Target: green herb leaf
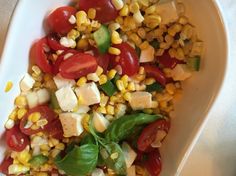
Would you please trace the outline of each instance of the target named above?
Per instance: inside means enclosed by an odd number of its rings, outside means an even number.
[[[96,144],[96,142],[93,136],[94,135],[92,135],[88,133],[88,134],[85,135],[80,142],[80,145],[91,144]]]
[[[104,93],[108,96],[111,97],[116,91],[117,93],[117,88],[109,79],[106,83],[99,86]]]
[[[33,156],[30,160],[29,162],[32,166],[37,167],[38,167],[44,164],[48,161],[48,157],[41,154],[39,155]]]
[[[80,146],[75,146],[71,152],[69,152],[63,159],[59,154],[55,159],[55,163],[58,168],[66,172],[66,174],[73,176],[83,176],[91,173],[96,167],[97,162],[98,158],[98,146],[93,144],[87,144],[79,147]]]

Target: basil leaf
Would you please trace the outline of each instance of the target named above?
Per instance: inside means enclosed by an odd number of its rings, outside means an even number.
[[[61,156],[59,154],[55,159],[55,163],[58,168],[66,172],[67,175],[76,176],[83,176],[91,173],[96,167],[97,162],[98,158],[98,146],[93,144],[88,144],[80,146],[75,146],[72,151],[71,151],[63,158],[59,157]]]
[[[91,144],[96,144],[96,142],[93,136],[94,135],[92,135],[88,133],[88,134],[85,135],[80,142],[80,145]]]
[[[113,142],[106,144],[105,146],[101,148],[100,152],[101,156],[103,159],[107,167],[115,171],[116,174],[122,175],[126,175],[127,167],[126,169],[126,164],[123,152],[121,148],[117,143]]]

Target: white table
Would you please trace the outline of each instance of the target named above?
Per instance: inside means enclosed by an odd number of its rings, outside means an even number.
[[[236,0],[218,0],[221,4],[229,28],[231,41],[230,41],[232,48],[231,47],[229,70],[221,95],[216,103],[215,107],[209,115],[209,120],[190,156],[182,172],[182,176],[236,176]],[[4,42],[6,32],[9,21],[17,0],[0,0],[0,53],[1,53]],[[231,51],[234,49],[235,47],[235,51]]]

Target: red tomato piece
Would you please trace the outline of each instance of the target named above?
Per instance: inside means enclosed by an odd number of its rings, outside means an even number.
[[[94,56],[96,57],[98,65],[103,68],[104,72],[106,73],[108,69],[109,63],[112,56],[110,54],[106,53],[102,55],[98,52],[97,48],[95,48],[94,50],[93,48]]]
[[[149,153],[148,153],[146,162],[144,163],[145,167],[149,173],[150,175],[151,176],[159,176],[160,173],[162,168],[161,158],[160,153],[158,149],[155,149],[155,150]]]
[[[50,47],[49,49],[47,38],[46,37],[41,39],[35,43],[34,44],[31,49],[31,56],[34,61],[40,68],[41,69],[46,73],[52,73],[52,66],[49,60],[48,59],[47,53],[50,51]]]
[[[47,130],[49,126],[50,128],[51,123],[56,117],[56,116],[55,112],[46,105],[40,105],[42,106],[38,106],[29,110],[27,114],[24,116],[20,122],[20,129],[24,134],[29,135],[35,134],[39,132],[46,131],[46,128]],[[44,127],[40,127],[40,128],[36,130],[32,130],[30,127],[26,128],[25,126],[26,126],[28,122],[28,118],[30,115],[31,114],[35,112],[39,112],[41,115],[40,119],[45,119],[49,122]]]
[[[67,59],[62,62],[59,68],[60,73],[62,77],[70,79],[77,79],[90,73],[94,73],[96,70],[98,65],[96,59],[96,58],[89,54],[81,53],[77,53],[79,54],[74,55]]]
[[[73,7],[69,6],[63,6],[65,7],[60,7],[55,10],[50,14],[49,15],[47,19],[47,23],[52,32],[54,32],[63,35],[67,34],[70,30],[74,28],[75,24],[71,24],[69,21],[71,15],[75,15],[77,10]]]
[[[178,59],[174,58],[171,57],[168,52],[163,52],[165,53],[161,56],[158,56],[157,59],[161,65],[165,66],[164,67],[173,69],[178,63],[179,62]]]
[[[5,158],[4,159],[1,164],[0,167],[0,172],[6,175],[8,175],[8,168],[12,163],[13,165],[13,159],[9,156],[8,156]]]
[[[59,42],[59,38],[58,36],[54,34],[55,35],[51,34],[47,36],[47,41],[50,48],[55,51],[60,50],[67,50],[70,48],[61,45]]]
[[[165,86],[166,82],[166,78],[164,74],[157,66],[153,65],[145,65],[143,66],[147,74],[147,76],[152,77],[154,77],[158,83],[159,82],[161,85]]]
[[[80,53],[76,50],[71,49],[66,51],[65,51],[61,54],[59,55],[56,61],[53,66],[53,73],[55,76],[58,72],[59,74],[59,68],[61,64],[65,59],[65,57],[64,59],[65,55],[69,54],[70,52],[72,56],[73,55]]]
[[[92,8],[96,9],[96,15],[95,19],[102,23],[106,23],[113,20],[118,16],[118,12],[113,5],[111,1],[112,0],[80,0],[78,4],[79,10],[83,10],[87,12],[88,12],[89,9]]]
[[[150,124],[146,127],[143,130],[141,134],[138,139],[137,144],[138,150],[143,151],[147,151],[153,142],[155,141],[156,135],[159,132],[157,131],[163,130],[167,133],[168,133],[170,126],[170,122],[166,120],[158,120]]]
[[[20,152],[24,150],[27,145],[29,145],[29,140],[28,136],[27,136],[21,132],[18,125],[15,125],[14,127],[6,131],[6,142],[9,148],[14,151]]]
[[[49,136],[60,140],[61,139],[63,138],[63,133],[64,135],[62,125],[59,119],[54,120],[53,122],[51,122],[50,126],[48,126],[46,130]]]
[[[113,56],[111,59],[111,65],[109,65],[113,68],[118,65],[120,65],[122,69],[122,74],[126,74],[126,75],[131,76],[135,75],[138,72],[139,68],[139,60],[136,51],[127,43],[120,43],[122,44],[114,45],[114,47],[120,49],[121,53],[119,56]]]

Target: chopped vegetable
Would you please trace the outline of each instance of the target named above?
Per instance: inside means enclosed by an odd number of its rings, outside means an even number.
[[[116,91],[117,93],[117,89],[116,86],[111,82],[113,81],[108,80],[106,83],[99,86],[105,94],[109,96],[110,98]]]
[[[187,65],[189,69],[195,71],[199,71],[200,69],[201,58],[198,56],[195,57],[187,59]]]
[[[30,159],[29,163],[34,167],[38,167],[41,166],[47,162],[48,161],[48,157],[41,154],[39,155],[34,156]]]
[[[161,92],[163,91],[163,87],[158,83],[156,82],[150,85],[147,85],[146,87],[146,91],[151,92],[156,92],[154,91]]]

